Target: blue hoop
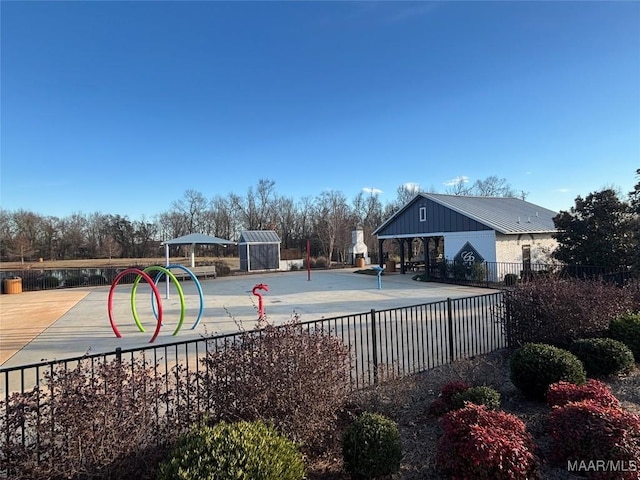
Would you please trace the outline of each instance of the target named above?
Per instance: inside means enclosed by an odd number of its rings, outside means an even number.
[[[191,329],[196,329],[200,321],[203,314],[204,307],[204,303],[203,292],[199,281],[192,271],[180,264],[173,264],[163,267],[168,270],[174,269],[178,269],[182,270],[188,274],[194,282],[197,288],[199,294],[200,302],[200,307],[198,315],[196,320]],[[151,298],[151,302],[154,314],[157,320],[156,303],[152,294]],[[157,285],[161,277],[165,275],[163,272],[159,272],[153,282]]]

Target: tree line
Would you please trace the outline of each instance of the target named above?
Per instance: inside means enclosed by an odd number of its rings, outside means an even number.
[[[249,187],[244,195],[233,193],[208,199],[199,191],[187,190],[181,198],[173,202],[169,210],[158,214],[150,219],[131,220],[127,215],[96,213],[87,214],[75,213],[63,218],[48,216],[25,210],[9,211],[0,208],[0,258],[4,261],[33,261],[37,259],[130,258],[156,257],[163,255],[162,241],[193,233],[199,233],[236,241],[243,230],[275,230],[281,238],[283,249],[305,250],[307,239],[311,242],[313,255],[323,255],[338,261],[344,261],[351,243],[351,232],[357,228],[364,230],[365,239],[369,239],[372,231],[397,210],[417,192],[405,186],[398,187],[396,199],[383,205],[377,194],[361,192],[350,200],[340,191],[324,191],[314,197],[308,196],[297,200],[277,193],[275,181],[261,178],[256,185]],[[198,246],[202,255],[236,254],[233,248],[222,249],[217,246]],[[377,242],[368,241],[372,253],[377,251]]]
[[[323,255],[337,262],[347,261],[352,231],[357,228],[362,229],[370,253],[374,259],[378,257],[378,245],[371,235],[374,229],[397,211],[418,192],[417,187],[401,185],[397,188],[396,198],[383,205],[378,194],[361,192],[349,200],[341,191],[326,191],[297,200],[277,193],[275,180],[261,179],[243,195],[232,193],[225,197],[218,195],[210,199],[195,190],[187,190],[181,199],[172,202],[170,209],[149,219],[131,220],[125,214],[75,213],[63,218],[42,215],[26,210],[8,211],[0,208],[0,259],[30,261],[37,259],[128,258],[158,257],[163,254],[162,241],[193,233],[200,233],[236,241],[243,230],[275,230],[281,239],[283,249],[305,250],[307,241],[311,242],[312,256]],[[569,263],[587,265],[640,265],[640,181],[626,199],[612,189],[592,193],[585,198],[577,197],[575,207],[560,213],[554,220],[558,231],[556,237],[560,245],[554,255],[556,259]],[[457,179],[445,193],[457,195],[508,196],[526,198],[526,192],[516,192],[505,179],[491,176],[467,186],[466,179]],[[199,254],[216,256],[238,254],[234,248],[222,249],[217,246],[200,246]]]

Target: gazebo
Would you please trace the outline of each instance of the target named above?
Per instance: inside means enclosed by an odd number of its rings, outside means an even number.
[[[172,245],[191,245],[191,260],[190,264],[192,268],[195,267],[195,245],[199,244],[210,245],[214,244],[217,245],[234,245],[237,243],[232,241],[213,236],[210,236],[198,233],[194,233],[162,242],[165,247],[165,253],[166,265],[169,265],[169,247]]]

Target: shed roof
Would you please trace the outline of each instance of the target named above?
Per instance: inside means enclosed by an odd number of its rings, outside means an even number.
[[[500,233],[507,234],[534,233],[548,233],[557,231],[552,219],[558,213],[532,203],[514,197],[494,197],[450,195],[427,193],[419,193],[410,201],[375,230],[372,234],[377,234],[401,215],[411,205],[420,199],[425,198],[479,222]]]
[[[277,233],[273,230],[246,230],[241,232],[241,234],[238,243],[280,243],[281,241]]]
[[[162,242],[162,245],[181,245],[204,244],[210,244],[233,245],[237,242],[232,241],[213,236],[210,236],[198,233],[194,233],[169,240]]]

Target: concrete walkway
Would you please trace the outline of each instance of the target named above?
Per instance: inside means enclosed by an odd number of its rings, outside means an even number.
[[[162,331],[154,344],[161,344],[252,328],[256,324],[258,299],[250,292],[257,283],[268,284],[269,291],[264,293],[264,307],[269,321],[278,324],[296,317],[303,321],[385,309],[490,293],[495,291],[487,289],[412,281],[412,274],[388,274],[382,277],[382,289],[378,290],[376,276],[355,274],[353,269],[313,271],[308,282],[306,271],[271,273],[226,277],[201,281],[204,297],[204,313],[198,328],[191,330],[200,309],[200,299],[195,284],[190,281],[181,282],[185,297],[186,309],[182,328],[176,336],[172,335],[178,323],[181,311],[179,298],[174,286],[170,287],[170,298],[166,300],[164,283],[160,285],[164,315]],[[114,320],[123,338],[117,338],[110,326],[107,309],[108,287],[31,292],[0,296],[0,367],[10,367],[94,353],[110,352],[118,347],[127,348],[148,346],[157,322],[151,304],[151,290],[146,284],[140,283],[136,299],[136,309],[146,332],[139,332],[133,319],[131,305],[131,285],[118,285],[114,297]]]

